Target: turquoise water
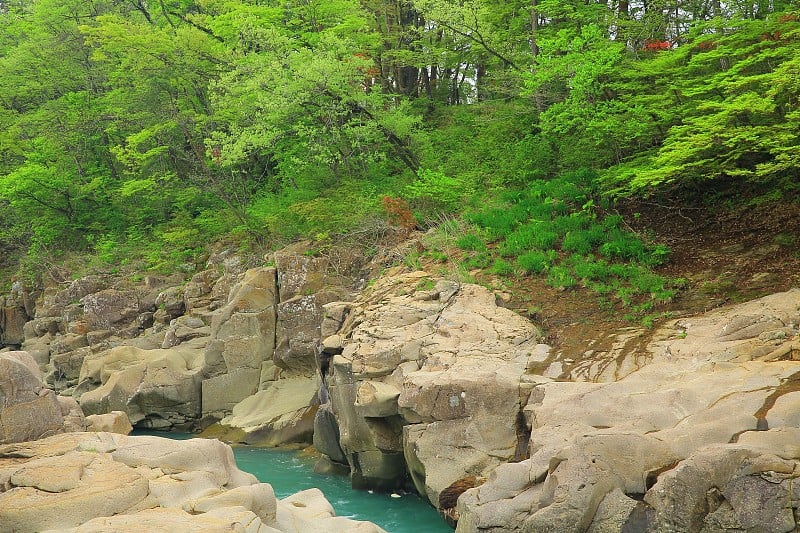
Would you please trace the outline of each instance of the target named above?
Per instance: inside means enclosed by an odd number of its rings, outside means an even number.
[[[311,488],[319,488],[334,507],[337,515],[359,520],[367,520],[377,524],[390,533],[452,533],[453,529],[448,526],[432,506],[415,494],[402,494],[400,498],[393,498],[388,494],[355,490],[351,486],[348,477],[316,474],[313,470],[314,459],[291,451],[242,446],[233,448],[237,464],[240,469],[254,474],[260,481],[270,483],[277,497],[282,498],[299,491]],[[179,439],[192,438],[192,434],[135,431],[136,435],[147,434]]]
[[[317,474],[313,472],[314,459],[301,456],[295,452],[247,447],[235,447],[234,452],[239,469],[253,473],[261,481],[270,483],[279,499],[302,490],[315,487],[320,489],[333,506],[338,516],[374,522],[391,533],[436,533],[453,531],[430,505],[415,494],[403,494],[399,499],[383,493],[352,490],[348,477]]]

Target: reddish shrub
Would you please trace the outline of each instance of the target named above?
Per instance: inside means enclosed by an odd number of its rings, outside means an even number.
[[[671,49],[672,45],[669,41],[657,40],[646,40],[643,49],[647,51],[651,51],[653,52],[658,51],[667,50]]]
[[[384,196],[382,199],[382,206],[388,217],[390,223],[406,230],[413,230],[416,226],[416,220],[407,202],[400,198],[394,198],[390,196]]]

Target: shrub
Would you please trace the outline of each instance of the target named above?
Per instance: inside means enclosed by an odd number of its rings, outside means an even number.
[[[489,270],[492,273],[501,276],[509,276],[514,273],[514,269],[513,264],[505,260],[497,258],[499,259],[495,259],[492,265]]]
[[[462,199],[472,193],[471,189],[463,178],[450,177],[440,170],[420,169],[414,182],[406,187],[406,193],[409,198],[421,201],[426,209],[438,212],[454,212],[461,203]]]
[[[550,259],[547,253],[540,251],[530,251],[532,252],[524,253],[517,258],[517,262],[522,269],[529,273],[536,274],[540,274],[550,267]]]
[[[564,235],[573,231],[577,231],[583,229],[588,226],[589,222],[588,217],[584,212],[575,212],[568,215],[559,216],[553,219],[552,224],[552,229],[561,235]]]
[[[496,239],[501,239],[508,235],[526,216],[525,211],[517,206],[516,208],[496,208],[472,214],[467,217],[469,221],[483,228],[487,229],[491,238]]]
[[[558,288],[571,288],[577,283],[569,268],[562,266],[554,266],[548,271],[547,283],[552,286]]]
[[[577,259],[573,261],[573,269],[576,276],[582,279],[594,281],[605,281],[611,277],[611,271],[607,262],[601,259],[596,261],[589,258],[578,257]]]
[[[580,230],[567,232],[562,241],[562,249],[567,252],[585,255],[591,252],[594,247],[590,232]]]
[[[479,236],[472,233],[468,233],[457,238],[456,241],[456,245],[461,249],[467,251],[481,251],[486,249],[486,244]]]
[[[391,224],[398,226],[406,230],[410,230],[416,228],[416,220],[407,202],[400,198],[396,198],[389,196],[383,196],[381,203],[384,210]]]
[[[621,229],[615,229],[609,233],[607,241],[600,246],[599,250],[601,254],[610,259],[637,260],[644,260],[647,254],[647,250],[643,242],[637,237],[631,233],[622,231]]]
[[[483,269],[488,267],[492,262],[491,255],[487,252],[482,252],[475,255],[465,258],[462,262],[463,266],[468,269]]]

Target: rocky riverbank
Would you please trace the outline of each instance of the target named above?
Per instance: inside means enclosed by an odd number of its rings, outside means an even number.
[[[323,455],[319,470],[348,470],[354,487],[382,489],[415,488],[464,531],[726,531],[765,527],[767,531],[794,531],[800,499],[792,488],[800,458],[800,419],[794,414],[800,393],[799,289],[668,323],[654,330],[633,327],[602,333],[603,343],[588,338],[582,355],[563,354],[545,344],[532,321],[502,307],[502,297],[480,286],[441,279],[428,273],[388,269],[362,290],[365,275],[359,263],[337,271],[328,259],[297,246],[276,253],[267,266],[246,263],[228,252],[213,256],[206,269],[187,281],[147,278],[136,283],[91,276],[29,294],[20,287],[3,301],[3,338],[10,357],[46,371],[45,385],[34,383],[27,401],[49,406],[53,423],[28,435],[0,434],[7,443],[65,431],[64,414],[95,414],[122,410],[138,427],[205,429],[206,434],[237,442],[270,445],[313,443]],[[20,380],[17,369],[3,390],[11,390]]]
[[[195,439],[180,441],[148,436],[131,437],[113,433],[65,433],[36,441],[0,446],[0,530],[21,533],[42,531],[80,533],[119,531],[243,531],[255,533],[282,532],[304,533],[313,531],[379,533],[384,530],[372,524],[334,516],[333,509],[319,490],[307,490],[281,500],[276,499],[271,486],[237,469],[230,446],[213,439]]]

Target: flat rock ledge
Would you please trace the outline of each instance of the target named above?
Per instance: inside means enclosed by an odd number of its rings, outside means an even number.
[[[307,490],[277,501],[271,486],[238,469],[230,446],[212,439],[173,440],[151,436],[129,436],[102,432],[98,433],[64,433],[36,441],[0,446],[0,531],[17,533],[34,532],[55,532],[194,531],[230,531],[254,533],[292,532],[345,532],[378,533],[384,530],[373,524],[335,516],[331,506],[318,489]]]

